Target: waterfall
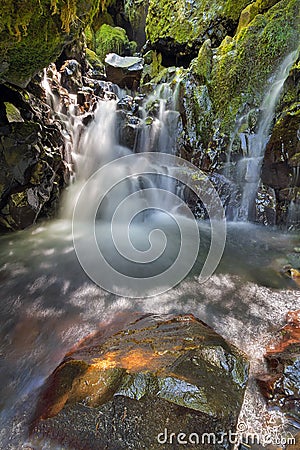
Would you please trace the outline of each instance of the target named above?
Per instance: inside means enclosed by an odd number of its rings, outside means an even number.
[[[243,152],[243,156],[234,169],[233,177],[240,187],[241,193],[241,199],[240,204],[236,210],[234,219],[238,221],[246,221],[251,219],[251,213],[255,200],[260,180],[260,174],[265,150],[269,137],[270,130],[275,113],[275,109],[281,93],[284,83],[288,76],[291,67],[297,56],[298,52],[294,51],[283,60],[271,81],[271,85],[266,94],[261,105],[258,124],[256,132],[252,134],[246,133],[240,133],[241,148]],[[229,151],[229,160],[233,141],[241,124],[247,121],[249,113],[241,117],[237,122],[237,128],[232,139]]]
[[[68,162],[74,174],[74,181],[68,188],[63,206],[63,220],[53,220],[12,235],[2,236],[0,248],[2,291],[1,336],[2,352],[5,356],[0,373],[2,380],[1,442],[4,448],[63,448],[54,443],[40,442],[36,444],[28,442],[28,427],[37,396],[36,390],[59,363],[75,342],[99,328],[99,322],[130,313],[194,314],[249,355],[253,372],[260,371],[266,344],[286,313],[294,308],[300,296],[291,289],[290,279],[284,280],[278,272],[287,254],[291,254],[296,245],[294,238],[247,223],[230,223],[225,252],[217,272],[205,283],[199,283],[199,273],[206,257],[205,250],[216,235],[221,253],[224,235],[220,229],[202,222],[196,225],[179,201],[185,196],[184,180],[193,178],[187,161],[174,164],[178,115],[176,93],[162,86],[141,102],[134,115],[120,110],[120,99],[127,95],[108,83],[102,83],[106,93],[99,101],[88,126],[83,126],[81,116],[76,114],[75,98],[71,98],[67,111],[59,106],[48,114],[60,115],[66,126],[65,139],[71,154]],[[133,278],[134,288],[141,279],[143,284],[138,298],[118,292],[106,282],[116,281],[93,254],[98,244],[114,270]],[[265,432],[267,410],[251,382],[243,411],[252,430]],[[118,129],[118,116],[126,114],[135,127],[136,137],[132,148],[120,144]],[[91,211],[111,185],[111,192],[98,210],[94,230],[88,226]],[[81,207],[77,208],[79,227],[71,232],[71,218],[78,199]],[[78,262],[78,249],[81,257],[83,252],[89,261],[91,272]],[[195,171],[195,180],[204,184],[204,193],[209,191],[201,173]],[[58,102],[45,79],[49,102]],[[81,241],[81,232],[87,237],[97,236],[97,242],[86,240]],[[114,228],[115,234],[111,234],[116,209],[120,205]],[[216,258],[215,265],[209,266],[212,274],[221,259]],[[133,244],[128,254],[126,246],[130,238]],[[99,272],[103,279],[101,284],[96,277]],[[219,255],[211,243],[215,257]],[[123,222],[132,224],[130,230]],[[154,296],[146,298],[149,290]],[[198,234],[201,230],[201,248]],[[116,285],[122,286],[117,278]],[[214,198],[208,195],[210,203]],[[190,255],[197,260],[189,260]]]
[[[139,120],[136,130],[136,136],[133,150],[120,144],[120,132],[117,128],[122,126],[118,120],[119,106],[125,102],[131,102],[135,101],[123,91],[113,90],[118,93],[115,98],[107,97],[98,101],[93,120],[81,134],[77,144],[73,146],[72,159],[76,167],[76,182],[70,187],[64,201],[63,212],[64,217],[70,218],[77,198],[85,182],[100,168],[111,161],[119,159],[126,155],[145,153],[145,159],[137,159],[130,168],[122,161],[115,165],[115,173],[109,176],[117,179],[127,177],[126,186],[115,190],[114,198],[110,198],[111,205],[109,214],[105,213],[107,221],[112,215],[114,206],[130,195],[138,190],[152,189],[151,198],[155,197],[156,207],[166,211],[172,211],[178,206],[167,201],[161,189],[176,194],[180,193],[181,188],[173,179],[175,168],[161,165],[161,159],[157,159],[157,164],[147,161],[146,153],[151,152],[175,154],[176,138],[176,132],[180,115],[176,108],[178,89],[173,90],[166,84],[162,84],[139,105],[136,116],[130,115],[131,122]],[[99,179],[93,191],[89,190],[86,202],[87,210],[82,212],[82,217],[89,216],[88,210],[97,197],[99,190],[106,190],[106,180],[102,179],[99,187]],[[103,88],[111,93],[112,84],[103,82]],[[132,174],[142,171],[146,173],[137,177]],[[145,204],[145,199],[141,193],[141,202]],[[159,195],[154,189],[160,189]],[[76,134],[73,130],[72,135]]]

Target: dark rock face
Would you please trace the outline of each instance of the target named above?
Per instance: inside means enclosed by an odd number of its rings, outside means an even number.
[[[25,228],[33,223],[39,215],[47,216],[55,207],[58,200],[59,193],[64,184],[63,147],[63,141],[59,124],[50,123],[47,119],[48,107],[30,91],[26,94],[30,99],[25,98],[25,93],[2,86],[2,109],[6,108],[0,126],[0,226],[5,229],[13,230]],[[32,84],[32,90],[39,87]]]
[[[287,316],[287,323],[281,331],[281,335],[278,341],[268,347],[265,357],[267,361],[269,372],[258,376],[257,380],[263,394],[267,399],[269,404],[278,406],[290,416],[300,422],[300,311],[292,311]]]
[[[33,438],[47,437],[72,448],[84,449],[159,449],[164,442],[164,448],[181,448],[176,436],[182,432],[192,439],[185,448],[193,448],[197,440],[203,449],[231,449],[228,438],[220,439],[222,432],[234,431],[242,402],[248,375],[248,363],[245,356],[225,341],[209,327],[191,315],[162,317],[149,315],[129,323],[121,330],[108,337],[99,332],[83,341],[74,350],[67,354],[63,361],[47,380],[40,397],[32,427]],[[213,437],[202,437],[203,433],[215,433]]]
[[[0,228],[6,230],[16,230],[25,228],[35,223],[37,219],[51,217],[57,211],[61,191],[66,185],[73,170],[73,164],[71,156],[71,147],[77,143],[73,141],[71,116],[81,116],[82,128],[91,121],[96,103],[96,96],[103,99],[106,95],[100,83],[82,76],[79,63],[75,60],[67,60],[61,70],[61,83],[55,64],[51,64],[47,69],[43,80],[42,75],[37,76],[28,86],[26,90],[0,85],[0,220]],[[74,96],[77,92],[77,106],[74,102]]]

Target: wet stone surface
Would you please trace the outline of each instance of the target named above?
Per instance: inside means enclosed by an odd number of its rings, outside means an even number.
[[[268,373],[259,375],[257,380],[263,394],[266,398],[270,406],[277,406],[289,416],[300,423],[300,310],[288,313],[287,318],[287,323],[280,331],[278,339],[268,347],[265,356],[268,368]]]
[[[159,449],[164,440],[165,448],[182,448],[174,436],[181,432],[188,434],[196,433],[201,442],[202,433],[216,433],[215,442],[203,442],[203,449],[230,449],[232,444],[220,438],[223,432],[234,431],[241,406],[248,377],[248,363],[245,355],[229,344],[209,327],[191,315],[179,316],[161,316],[149,315],[127,324],[124,328],[108,337],[103,337],[100,332],[90,336],[69,353],[48,379],[43,387],[32,425],[32,435],[35,439],[46,437],[72,448],[81,449],[105,448],[110,449],[136,448]],[[189,442],[184,448],[194,448],[194,443]],[[169,433],[176,433],[171,439]]]

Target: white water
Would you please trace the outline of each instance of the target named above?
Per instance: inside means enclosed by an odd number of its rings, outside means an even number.
[[[279,275],[278,271],[286,255],[298,242],[291,236],[283,236],[249,224],[233,224],[229,226],[227,244],[224,256],[216,274],[206,284],[199,284],[196,277],[197,264],[201,265],[201,255],[191,275],[177,287],[164,294],[148,299],[130,299],[109,294],[94,284],[86,275],[79,264],[73,247],[70,223],[66,221],[57,221],[9,236],[0,238],[1,285],[1,353],[5,357],[0,372],[0,394],[2,409],[0,417],[0,447],[4,450],[19,450],[26,440],[27,424],[30,419],[36,399],[36,389],[54,369],[71,346],[85,335],[97,329],[99,322],[106,322],[107,326],[121,311],[124,315],[131,312],[178,313],[192,313],[206,322],[224,337],[246,352],[251,360],[252,374],[262,369],[262,359],[264,348],[276,329],[282,326],[286,312],[299,308],[299,292],[292,290]],[[262,426],[262,412],[266,408],[252,385],[247,395],[247,404],[243,412],[247,416],[248,427]],[[206,230],[204,225],[201,229],[202,240],[206,240]],[[46,447],[53,450],[59,447],[54,446]]]
[[[264,98],[260,108],[258,125],[255,133],[251,134],[241,133],[240,137],[243,154],[242,158],[237,164],[234,176],[242,192],[240,204],[235,213],[235,220],[246,221],[252,218],[253,214],[253,208],[260,179],[261,168],[272,122],[274,118],[275,110],[277,104],[285,81],[289,74],[290,69],[298,54],[298,51],[294,51],[283,60],[278,69],[270,81],[271,85]],[[240,118],[238,122],[237,129],[232,141],[241,125],[248,117],[249,113],[245,116]],[[229,151],[229,159],[230,157],[230,149]]]
[[[76,183],[69,188],[63,204],[63,217],[71,218],[75,203],[82,188],[91,175],[111,161],[133,153],[130,149],[120,145],[117,138],[117,102],[121,97],[114,100],[99,101],[95,114],[95,119],[82,134],[77,144],[73,146],[72,158],[76,167]],[[148,189],[148,198],[151,190],[149,203],[155,203],[157,208],[167,212],[176,211],[177,203],[171,204],[169,196],[165,196],[162,190],[158,193],[157,188],[175,193],[179,191],[179,187],[172,179],[175,175],[176,167],[161,166],[160,156],[157,159],[157,163],[148,161],[146,156],[145,159],[137,159],[130,163],[130,167],[123,162],[115,166],[114,173],[110,173],[108,177],[97,181],[89,190],[85,203],[87,209],[82,211],[82,217],[89,217],[89,210],[96,200],[99,191],[105,191],[111,180],[124,182],[108,197],[106,211],[100,218],[110,220],[117,205],[131,194],[137,191]],[[173,93],[169,86],[164,84],[152,93],[139,108],[139,114],[142,118],[133,151],[135,153],[142,153],[153,152],[174,154],[179,113],[175,110],[177,90]],[[158,112],[157,117],[152,117],[152,125],[147,125],[147,108],[153,104],[157,105]],[[140,201],[141,207],[147,207],[146,199],[142,192]],[[111,89],[111,84],[107,83],[107,89]],[[119,95],[126,95],[122,90]],[[135,177],[134,173],[143,174]],[[134,206],[136,210],[136,197]],[[161,176],[162,172],[166,176]]]
[[[0,396],[2,407],[0,433],[0,442],[3,449],[20,450],[27,442],[27,425],[35,405],[37,389],[54,369],[71,346],[88,333],[97,329],[99,322],[106,322],[107,326],[120,313],[140,312],[169,313],[192,313],[203,320],[223,336],[248,354],[251,361],[252,373],[262,368],[264,348],[274,331],[282,325],[287,311],[299,308],[299,294],[288,281],[280,276],[279,271],[286,260],[286,256],[298,243],[292,235],[286,236],[247,224],[229,224],[228,237],[224,255],[216,273],[204,284],[199,284],[197,276],[207,253],[210,237],[208,225],[204,223],[199,224],[202,248],[192,272],[182,283],[165,293],[148,299],[117,297],[105,291],[93,283],[81,268],[74,250],[69,217],[79,192],[79,188],[98,167],[119,156],[130,153],[129,149],[119,146],[114,133],[116,101],[107,101],[100,104],[96,114],[96,119],[74,147],[75,158],[78,171],[76,184],[69,189],[65,202],[64,220],[54,221],[13,235],[0,238],[1,322],[1,354],[5,357],[0,373],[1,387]],[[155,177],[131,180],[111,197],[111,201],[106,207],[96,226],[96,231],[104,241],[109,230],[106,225],[114,209],[113,199],[117,203],[144,183],[157,186]],[[250,430],[259,431],[263,425],[262,413],[265,407],[254,386],[250,383],[243,414]],[[168,142],[173,136],[166,124],[168,116],[176,117],[172,110],[168,110],[164,97],[160,102],[160,111],[155,132],[162,135],[155,142]],[[141,220],[135,224],[135,232],[138,240],[148,239],[151,222],[147,216],[145,221]],[[168,221],[165,226],[175,248],[180,238],[179,234],[173,233],[172,225]],[[82,210],[82,217],[89,217],[89,206],[95,194],[91,191],[86,199],[86,211]],[[135,172],[136,168],[121,165],[118,169],[122,176]],[[170,212],[174,206],[159,196],[159,205]],[[46,445],[40,448],[57,449],[56,445]],[[108,179],[100,180],[104,190]],[[170,173],[171,168],[165,167],[165,174]],[[111,177],[119,177],[120,173],[113,173]],[[191,249],[195,243],[190,240]]]

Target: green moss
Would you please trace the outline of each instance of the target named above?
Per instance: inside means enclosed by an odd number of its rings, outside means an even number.
[[[86,58],[88,62],[92,67],[97,69],[100,70],[104,69],[104,65],[95,52],[94,52],[88,48],[86,50]]]
[[[197,76],[200,84],[206,84],[210,79],[211,72],[212,68],[212,59],[213,55],[211,47],[211,43],[210,40],[206,40],[200,49],[197,58],[194,59],[191,64],[190,67],[192,73]]]
[[[232,24],[238,21],[241,12],[246,6],[255,0],[228,0],[225,2],[218,0],[208,0],[189,2],[185,0],[162,0],[158,2],[154,0],[150,0],[148,14],[146,24],[146,34],[148,39],[153,43],[163,38],[172,38],[176,43],[192,45],[196,41],[203,40],[209,28],[215,25],[215,31],[217,31],[220,22]]]
[[[300,152],[299,152],[295,154],[290,158],[289,162],[290,164],[290,165],[298,167],[300,166]]]
[[[26,191],[21,191],[23,192],[16,193],[11,195],[11,200],[14,206],[19,207],[21,207],[28,206],[27,193]]]
[[[6,115],[9,122],[23,122],[20,112],[13,104],[6,102],[5,103],[6,111]]]
[[[0,15],[0,81],[8,81],[19,86],[24,87],[35,73],[56,59],[62,51],[64,45],[79,35],[80,28],[90,22],[102,3],[98,0],[91,0],[87,1],[79,0],[3,0],[1,4]]]
[[[251,4],[255,0],[228,0],[225,2],[224,9],[224,15],[229,18],[235,20],[235,21],[239,19],[241,12],[247,5]]]
[[[162,65],[162,57],[161,53],[159,53],[153,50],[149,50],[144,56],[144,61],[145,63],[143,69],[141,81],[141,84],[144,84],[157,77],[161,74],[164,69]]]
[[[217,115],[222,122],[221,129],[231,127],[239,111],[244,103],[249,102],[258,106],[269,78],[281,61],[291,50],[296,48],[299,37],[299,2],[295,0],[283,0],[272,8],[264,15],[259,14],[231,40],[224,41],[218,50],[212,73],[212,81],[210,87],[210,92]]]
[[[95,45],[95,36],[91,26],[89,24],[89,26],[85,28],[84,33],[86,41],[87,47],[91,49],[94,49]]]
[[[240,18],[238,27],[237,32],[238,34],[241,30],[241,29],[245,27],[254,19],[257,14],[261,14],[267,11],[268,10],[277,3],[280,1],[278,0],[257,0],[253,3],[252,3],[245,8],[242,12]]]
[[[119,54],[122,54],[127,46],[129,46],[129,41],[125,30],[119,27],[113,27],[107,24],[103,24],[100,28],[96,35],[96,47],[95,51],[100,60],[104,61],[106,54],[111,52]]]

